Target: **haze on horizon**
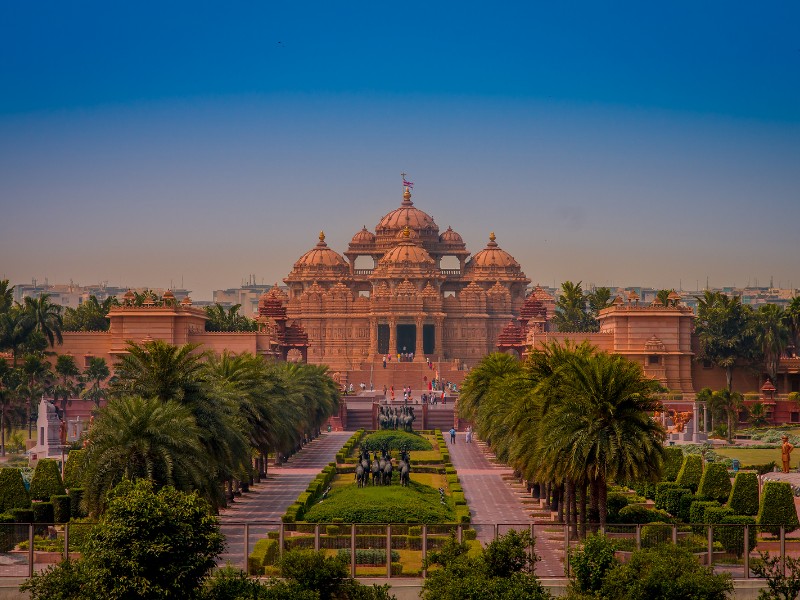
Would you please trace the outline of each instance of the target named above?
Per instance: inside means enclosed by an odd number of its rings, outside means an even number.
[[[210,299],[212,289],[235,287],[252,273],[258,282],[280,281],[324,229],[329,246],[341,253],[363,224],[370,229],[401,201],[401,171],[415,183],[413,202],[434,217],[441,230],[453,226],[474,254],[485,246],[491,230],[534,282],[551,285],[568,279],[585,283],[685,288],[762,283],[800,287],[800,43],[796,34],[800,5],[787,1],[756,7],[748,3],[644,5],[640,3],[503,6],[490,11],[485,3],[404,3],[403,9],[370,3],[241,4],[223,11],[214,2],[114,5],[103,3],[6,3],[0,6],[0,257],[0,277],[19,284],[47,277],[50,282],[165,287],[182,283],[198,299]]]

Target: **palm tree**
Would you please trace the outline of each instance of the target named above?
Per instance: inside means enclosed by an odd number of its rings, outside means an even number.
[[[53,399],[61,402],[62,420],[67,424],[67,406],[71,404],[72,398],[80,392],[80,387],[78,379],[80,372],[76,364],[73,356],[69,354],[58,355],[55,367],[55,372],[60,379],[53,389]]]
[[[518,374],[521,370],[521,364],[513,355],[502,353],[492,353],[485,357],[472,369],[464,380],[459,396],[458,409],[460,418],[475,421],[478,417],[479,412],[490,391],[491,387],[499,380],[510,374]]]
[[[586,299],[581,286],[581,282],[574,284],[570,281],[566,281],[562,283],[562,291],[556,302],[556,312],[551,321],[557,328],[561,332],[581,332],[586,331],[588,316],[586,312]]]
[[[13,305],[13,291],[15,286],[9,286],[9,279],[0,280],[0,314],[7,312]]]
[[[59,345],[63,343],[62,335],[63,319],[61,313],[61,307],[50,302],[50,295],[46,293],[42,293],[39,297],[35,298],[29,297],[25,298],[24,310],[27,317],[33,324],[34,330],[43,334],[47,339],[52,348],[57,340]]]
[[[671,301],[670,302],[669,295],[671,294],[671,290],[662,289],[657,292],[656,297],[660,303],[664,306],[669,306]]]
[[[255,331],[257,327],[256,322],[243,315],[237,314],[242,304],[235,304],[226,310],[221,304],[217,303],[213,305],[206,307],[205,311],[208,318],[205,327],[207,331],[224,332],[249,331]]]
[[[204,460],[204,450],[199,442],[201,434],[189,409],[171,400],[165,402],[156,398],[146,399],[136,396],[114,398],[102,409],[90,432],[86,457],[86,501],[93,515],[102,512],[106,493],[123,479],[150,479],[159,487],[170,485],[185,491],[214,489],[216,483]]]
[[[36,412],[35,408],[39,399],[49,392],[52,386],[52,372],[50,369],[50,364],[41,356],[37,354],[27,354],[21,369],[25,377],[25,380],[18,389],[19,394],[28,400],[28,439],[32,439],[32,425]]]
[[[712,411],[721,413],[726,416],[727,424],[727,431],[726,436],[728,443],[732,443],[738,420],[739,412],[743,405],[743,398],[742,394],[725,389],[713,393],[711,399]]]
[[[786,325],[786,316],[782,307],[774,304],[767,304],[759,307],[755,315],[755,336],[756,342],[763,356],[767,373],[773,384],[777,386],[777,374],[779,362],[789,343],[790,332]]]
[[[105,380],[110,377],[110,371],[106,362],[103,358],[97,357],[91,357],[82,377],[84,384],[90,385],[81,392],[81,397],[88,399],[94,402],[96,408],[99,408],[101,400],[105,399],[107,395],[107,391],[102,385]]]
[[[14,408],[19,398],[17,391],[22,383],[22,374],[19,368],[11,368],[5,360],[0,360],[0,456],[5,456],[5,440],[6,430],[9,424],[9,414]]]
[[[786,325],[789,330],[790,340],[793,350],[793,355],[798,357],[798,344],[800,344],[800,295],[792,298],[788,306],[785,311],[785,321]]]
[[[0,349],[9,349],[12,353],[13,366],[17,366],[20,350],[25,346],[34,330],[34,324],[19,305],[14,305],[7,311],[0,313]]]

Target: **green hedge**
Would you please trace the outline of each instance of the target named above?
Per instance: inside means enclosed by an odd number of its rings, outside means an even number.
[[[679,488],[675,489],[668,489],[663,492],[664,510],[676,517],[680,517],[680,511],[681,501],[684,496],[693,496],[690,490],[686,488]]]
[[[356,548],[356,565],[386,565],[386,550],[380,548],[360,549]],[[337,556],[349,565],[351,557],[351,552],[349,548],[338,549]],[[391,558],[392,562],[398,562],[400,559],[400,553],[391,549]]]
[[[22,535],[18,528],[15,524],[16,520],[14,515],[9,513],[0,513],[0,552],[4,553],[13,549],[19,542],[28,537],[27,534]]]
[[[735,515],[730,508],[722,506],[716,507],[707,507],[703,514],[703,521],[705,525],[713,525],[722,523],[725,518]],[[719,534],[720,528],[714,528],[713,537],[714,541],[720,541]]]
[[[663,510],[648,508],[639,504],[629,505],[620,510],[618,519],[621,524],[644,524],[656,522],[668,522],[672,520],[671,516]]]
[[[748,472],[739,472],[736,476],[728,503],[729,507],[738,515],[745,515],[754,516],[758,514],[759,506],[758,483],[758,477],[756,473]]]
[[[665,481],[674,482],[677,478],[683,463],[683,453],[681,447],[666,447],[664,450],[664,461],[663,478]]]
[[[64,523],[69,521],[71,517],[70,497],[67,495],[53,495],[50,500],[53,506],[53,518],[55,523]]]
[[[785,482],[766,481],[762,489],[762,498],[757,520],[761,530],[771,533],[776,536],[780,534],[780,524],[785,527],[786,533],[792,532],[800,526],[790,484]]]
[[[67,488],[78,487],[82,487],[83,483],[83,467],[86,451],[83,449],[69,451],[64,467],[63,485]]]
[[[252,551],[248,557],[248,573],[253,576],[259,576],[264,575],[264,567],[268,565],[274,565],[277,561],[279,554],[279,548],[278,541],[271,539],[265,538],[257,541]]]
[[[34,513],[33,509],[29,508],[28,509],[18,508],[14,508],[16,509],[11,509],[10,513],[14,518],[16,523],[31,523],[35,522]]]
[[[29,508],[31,504],[30,496],[25,487],[21,473],[18,468],[12,468],[6,467],[0,469],[0,513],[6,513],[15,508]]]
[[[606,503],[607,509],[607,520],[612,523],[618,522],[619,512],[624,508],[629,505],[629,500],[627,495],[616,492],[612,492],[607,495]]]
[[[664,510],[666,509],[664,495],[667,490],[678,489],[684,487],[675,482],[661,482],[656,485],[655,502],[655,506],[657,509]]]
[[[682,465],[676,479],[677,483],[682,487],[690,489],[693,493],[697,492],[703,472],[702,456],[698,455],[685,455]]]
[[[34,523],[43,523],[50,524],[54,523],[54,515],[53,504],[50,502],[36,502],[32,504]]]
[[[723,503],[727,502],[731,492],[731,483],[727,468],[723,463],[712,463],[707,465],[702,475],[699,486],[696,491],[698,495]]]
[[[697,496],[690,493],[681,496],[679,503],[679,508],[678,517],[683,521],[687,523],[690,522],[690,512],[691,504],[697,500]]]
[[[84,518],[88,516],[82,505],[82,501],[84,496],[84,488],[70,488],[68,495],[70,499],[70,513],[72,518]]]
[[[40,459],[37,464],[30,485],[30,496],[34,500],[48,501],[52,495],[64,495],[66,491],[62,482],[58,466],[55,460],[49,459]]]
[[[400,450],[403,446],[412,451],[427,451],[432,449],[431,443],[424,437],[418,434],[403,431],[387,430],[382,430],[369,434],[360,442],[360,446],[372,452],[381,450],[385,447],[395,450]]]
[[[692,527],[693,531],[698,534],[702,534],[705,530],[705,528],[699,525],[704,523],[704,514],[707,509],[720,506],[719,502],[706,500],[696,500],[691,504],[689,512],[689,522],[696,525]]]
[[[727,515],[721,520],[722,527],[716,528],[714,537],[719,541],[727,552],[734,554],[739,558],[743,557],[744,549],[744,529],[743,525],[755,525],[756,521],[753,517],[742,515]],[[757,532],[755,527],[751,527],[749,531],[748,544],[748,552],[752,552],[755,548],[757,541]]]

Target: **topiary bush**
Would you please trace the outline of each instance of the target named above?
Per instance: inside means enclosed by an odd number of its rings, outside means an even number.
[[[679,504],[679,508],[678,517],[683,521],[687,523],[690,522],[690,510],[691,504],[697,500],[697,496],[690,493],[684,495],[680,497]]]
[[[673,519],[669,514],[662,510],[648,508],[642,505],[635,504],[627,506],[619,511],[619,522],[623,524],[645,524],[655,522],[668,522]]]
[[[50,500],[53,506],[53,522],[58,523],[64,523],[69,521],[71,517],[70,497],[67,495],[53,495]]]
[[[385,447],[391,449],[398,450],[405,446],[409,450],[424,451],[431,450],[432,446],[428,439],[416,433],[411,433],[403,431],[387,430],[381,430],[368,435],[361,441],[360,446],[372,452],[381,450]]]
[[[663,509],[674,516],[680,517],[680,511],[681,501],[684,496],[693,496],[690,490],[686,488],[679,488],[675,489],[669,489],[663,492]]]
[[[83,448],[76,450],[70,450],[64,465],[63,485],[68,489],[75,487],[82,487],[83,483],[83,466],[86,452]]]
[[[785,527],[786,534],[800,527],[790,484],[785,482],[767,481],[763,487],[760,508],[758,514],[757,521],[761,531],[768,532],[775,536],[779,535],[781,524]]]
[[[20,470],[16,468],[2,468],[0,471],[0,513],[5,513],[15,508],[29,508],[31,504],[30,496],[25,487]]]
[[[758,483],[758,477],[756,473],[746,472],[739,472],[736,476],[731,493],[729,498],[728,505],[736,514],[754,516],[758,514],[759,506]]]
[[[679,484],[675,482],[661,482],[656,484],[655,503],[656,508],[663,510],[666,508],[664,504],[664,495],[667,490],[678,489],[684,487]]]
[[[53,504],[50,502],[37,502],[32,504],[34,523],[41,523],[50,524],[54,523],[54,515]]]
[[[756,521],[752,516],[730,514],[722,518],[721,523],[722,526],[715,528],[714,538],[721,543],[726,552],[734,554],[739,558],[743,557],[744,549],[744,525],[755,525]],[[748,552],[752,552],[756,546],[757,540],[757,532],[755,527],[751,527],[749,531],[748,542]]]
[[[619,512],[624,508],[630,504],[628,498],[625,494],[617,493],[609,493],[606,501],[607,509],[607,521],[613,523],[618,522]]]
[[[683,464],[683,450],[679,447],[666,447],[664,450],[664,460],[663,479],[666,481],[672,482],[676,481],[681,468]]]
[[[641,542],[642,548],[651,548],[657,545],[665,543],[671,543],[673,527],[671,525],[661,522],[654,522],[641,527]]]
[[[711,507],[720,507],[719,503],[715,501],[701,500],[696,500],[690,505],[689,516],[689,522],[696,525],[692,526],[693,533],[700,534],[705,531],[705,527],[701,526],[704,522],[704,514],[706,510]]]
[[[727,502],[731,492],[731,483],[727,468],[721,463],[712,463],[707,465],[702,475],[697,491],[698,495],[717,501],[721,503]]]
[[[702,457],[699,455],[686,455],[683,460],[683,463],[676,479],[680,487],[691,489],[692,493],[696,493],[702,477],[703,471]]]
[[[49,459],[41,459],[37,463],[30,486],[30,495],[33,500],[48,501],[52,495],[64,495],[66,491],[62,482],[58,466],[55,460]]]
[[[83,506],[84,488],[70,488],[68,495],[70,499],[70,513],[72,518],[83,518],[88,516]]]

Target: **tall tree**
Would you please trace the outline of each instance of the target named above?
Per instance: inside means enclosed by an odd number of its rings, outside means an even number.
[[[759,307],[755,315],[754,332],[757,345],[764,362],[767,374],[774,385],[777,385],[777,374],[779,362],[789,344],[790,333],[786,323],[786,316],[782,307],[774,304],[766,304]]]
[[[10,286],[8,278],[0,281],[0,314],[7,312],[13,305],[13,291],[15,286]]]
[[[96,408],[100,408],[100,402],[107,397],[107,391],[103,384],[110,377],[110,370],[105,360],[100,357],[91,357],[82,375],[83,382],[87,387],[81,393],[82,397],[90,400],[94,403]]]
[[[555,325],[560,332],[583,332],[587,330],[589,316],[588,317],[586,309],[587,301],[583,291],[581,281],[576,284],[570,281],[566,281],[562,283],[562,290],[556,302],[556,312],[553,317],[551,322]]]
[[[725,369],[727,390],[732,392],[733,384],[733,370],[736,365],[751,361],[754,357],[756,346],[754,342],[750,309],[742,305],[739,297],[732,297],[720,292],[705,291],[703,296],[698,298],[698,309],[695,328],[700,344],[699,360],[708,360],[713,364]]]
[[[60,403],[64,424],[68,422],[67,415],[67,408],[71,403],[73,397],[77,396],[80,392],[80,385],[78,379],[80,372],[74,358],[71,354],[62,354],[57,357],[55,368],[55,372],[58,378],[57,384],[53,387],[53,397],[55,401]]]
[[[21,351],[29,340],[34,329],[34,325],[32,321],[26,314],[20,305],[14,305],[4,312],[0,312],[0,349],[5,350],[11,350],[13,365],[17,366]]]
[[[789,330],[790,341],[794,356],[798,356],[800,340],[800,295],[792,298],[788,306],[785,311],[785,319],[786,325]]]
[[[50,294],[43,293],[36,298],[30,297],[25,298],[24,308],[26,316],[33,324],[34,330],[43,334],[47,339],[52,348],[56,342],[60,345],[63,341],[62,336],[63,318],[61,314],[61,307],[52,303],[50,299]]]
[[[23,382],[23,378],[21,370],[17,368],[13,368],[4,360],[0,359],[0,456],[5,456],[5,441],[6,431],[9,425],[9,417],[16,405],[19,399],[18,391]]]
[[[109,321],[107,317],[109,311],[112,306],[119,305],[115,297],[111,296],[100,302],[95,295],[90,295],[88,299],[76,308],[66,308],[63,320],[63,331],[106,331],[109,327]]]
[[[43,396],[51,390],[53,382],[52,380],[53,374],[50,368],[50,364],[40,354],[29,354],[25,356],[24,362],[21,368],[25,378],[24,383],[18,388],[18,392],[28,401],[28,438],[32,440],[32,430],[34,418],[37,413],[38,402]]]
[[[205,327],[206,331],[218,332],[230,332],[253,331],[257,330],[257,324],[254,320],[238,313],[242,304],[235,304],[226,310],[221,304],[217,303],[213,305],[205,307],[206,316],[208,317]]]

